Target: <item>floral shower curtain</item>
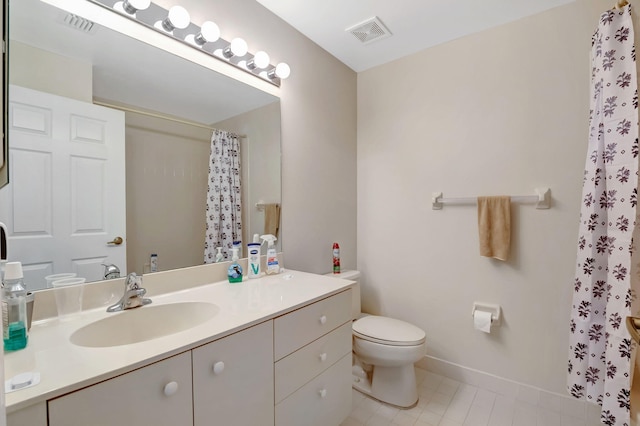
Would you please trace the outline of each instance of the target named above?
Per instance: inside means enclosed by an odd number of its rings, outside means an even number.
[[[635,234],[638,179],[638,111],[636,64],[631,5],[621,9],[608,11],[603,14],[592,40],[592,69],[590,107],[590,130],[586,166],[584,174],[576,272],[570,324],[570,346],[568,364],[568,390],[574,397],[600,404],[602,424],[621,426],[630,424],[630,367],[632,343],[625,326],[625,317],[631,314],[632,288],[637,280],[637,262],[632,262],[632,233]]]
[[[214,263],[217,247],[222,247],[225,259],[230,259],[232,243],[241,239],[242,228],[240,145],[238,136],[226,131],[216,130],[212,133],[206,211],[206,229],[204,259],[204,263]]]

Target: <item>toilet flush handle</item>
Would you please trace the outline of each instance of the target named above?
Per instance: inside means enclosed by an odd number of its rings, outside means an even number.
[[[320,324],[324,325],[327,321],[327,319],[326,315],[322,315],[319,320]]]

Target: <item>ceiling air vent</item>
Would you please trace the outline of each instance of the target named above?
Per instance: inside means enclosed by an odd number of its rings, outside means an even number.
[[[90,33],[94,32],[97,27],[94,22],[76,15],[74,14],[67,14],[63,19],[63,23],[68,26],[75,29],[86,33]]]
[[[378,17],[374,17],[351,27],[346,29],[345,31],[349,32],[364,44],[366,44],[389,37],[393,34],[387,29]]]

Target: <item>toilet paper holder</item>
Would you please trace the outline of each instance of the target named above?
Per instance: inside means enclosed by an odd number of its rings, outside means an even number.
[[[501,309],[500,305],[494,304],[484,303],[478,302],[474,302],[472,310],[472,316],[474,316],[476,311],[480,311],[487,312],[491,313],[491,326],[499,326],[501,323]]]

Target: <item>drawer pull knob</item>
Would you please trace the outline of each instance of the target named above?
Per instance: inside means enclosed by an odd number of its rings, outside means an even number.
[[[327,394],[327,390],[325,389],[321,389],[323,390],[319,390],[318,393],[321,398],[325,398]]]
[[[327,357],[327,354],[325,353],[323,353],[319,355],[319,358],[321,362],[322,362],[326,361]]]
[[[221,374],[224,370],[225,366],[224,362],[220,361],[217,361],[213,366],[213,371],[215,375]]]
[[[319,320],[320,322],[320,324],[324,325],[327,321],[327,317],[324,315],[322,315]]]
[[[171,396],[175,394],[177,392],[178,388],[178,383],[174,381],[167,383],[164,388],[164,394],[167,396]]]

